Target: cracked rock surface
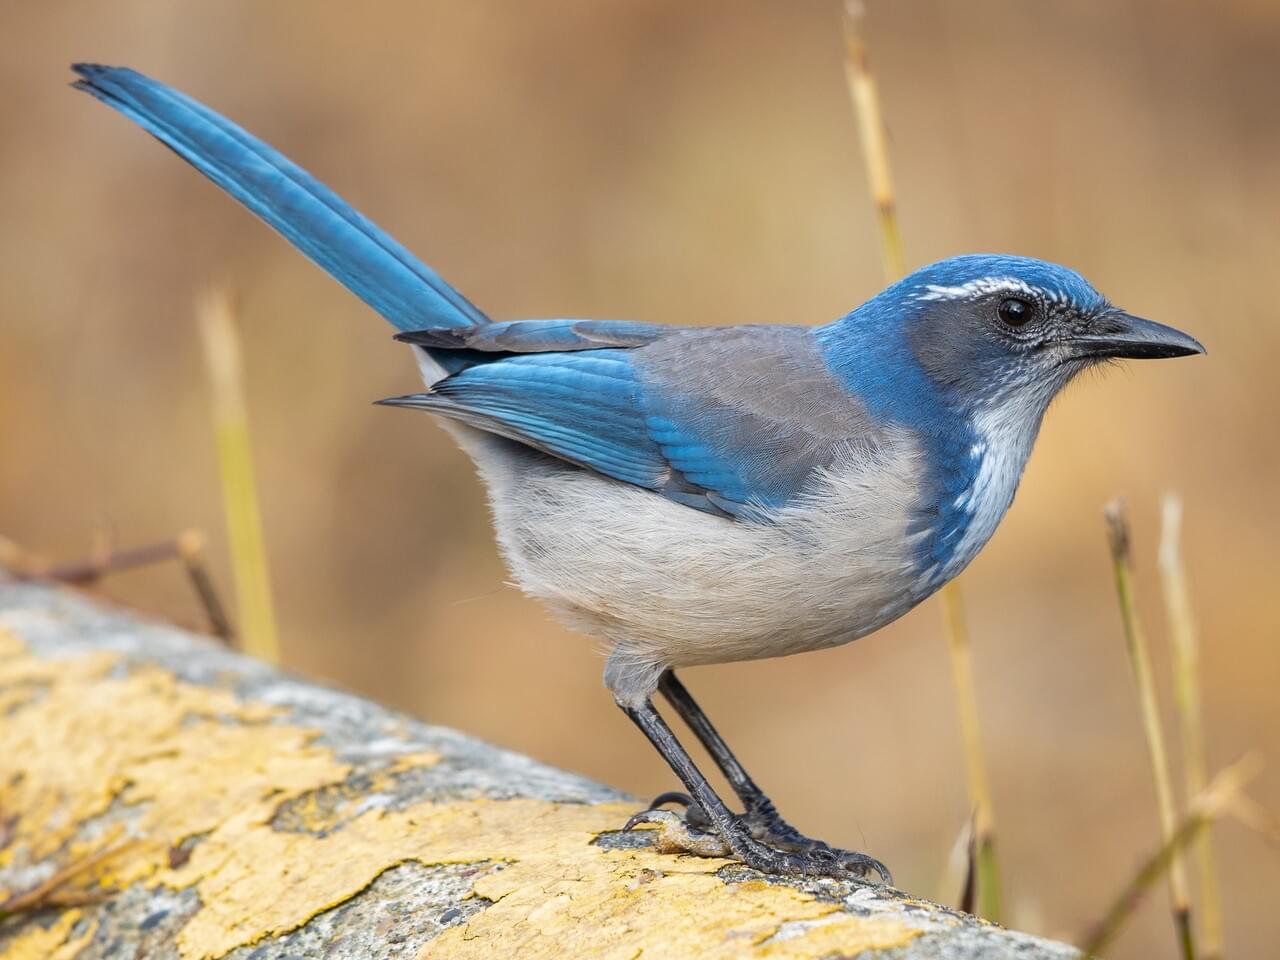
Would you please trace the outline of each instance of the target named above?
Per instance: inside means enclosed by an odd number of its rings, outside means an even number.
[[[763,876],[731,862],[659,854],[643,832],[617,833],[637,804],[623,794],[441,727],[427,725],[346,693],[304,681],[223,649],[210,640],[91,602],[73,591],[0,581],[0,902],[55,878],[61,883],[38,903],[0,921],[0,960],[177,960],[298,960],[302,958],[705,957],[1069,958],[1073,948],[1000,928],[892,889],[857,882],[785,880]]]

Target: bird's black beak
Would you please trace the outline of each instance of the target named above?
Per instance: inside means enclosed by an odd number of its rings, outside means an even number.
[[[1120,310],[1113,310],[1096,319],[1088,330],[1070,338],[1066,343],[1072,347],[1077,356],[1093,358],[1161,359],[1207,353],[1205,349],[1195,338],[1172,327],[1132,315]]]

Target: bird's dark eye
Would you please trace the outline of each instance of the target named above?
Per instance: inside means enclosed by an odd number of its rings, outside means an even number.
[[[1026,300],[1018,298],[1006,298],[1000,302],[997,311],[999,319],[1008,326],[1017,328],[1023,326],[1033,318],[1034,308],[1032,304]]]

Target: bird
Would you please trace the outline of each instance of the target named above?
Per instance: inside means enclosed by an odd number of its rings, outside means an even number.
[[[881,860],[807,837],[782,817],[675,674],[686,667],[776,657],[844,645],[897,619],[961,573],[984,546],[1009,508],[1049,403],[1079,373],[1112,360],[1173,358],[1206,352],[1193,336],[1117,308],[1074,269],[1009,254],[962,254],[922,267],[826,325],[743,325],[688,327],[632,321],[573,319],[494,320],[367,218],[282,154],[192,98],[129,68],[76,63],[74,86],[127,116],[254,213],[393,325],[415,355],[425,389],[380,403],[432,413],[472,459],[487,492],[497,544],[518,587],[607,649],[603,681],[616,702],[664,758],[684,789],[662,795],[624,826],[655,825],[663,848],[694,855],[731,857],[762,872],[789,876],[893,879]],[[735,813],[709,782],[653,702],[662,697],[721,769],[742,810]]]

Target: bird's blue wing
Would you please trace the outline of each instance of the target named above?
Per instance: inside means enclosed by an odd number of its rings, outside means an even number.
[[[662,488],[667,467],[659,447],[649,435],[635,374],[628,351],[613,348],[578,352],[548,352],[513,354],[469,367],[435,384],[430,392],[385,402],[428,410],[523,443],[570,462],[638,486],[656,490]]]
[[[577,319],[548,319],[496,322],[468,327],[428,328],[397,334],[397,340],[428,348],[476,351],[486,353],[537,353],[541,352],[595,350],[607,348],[632,348],[646,345],[678,329],[668,326],[628,321],[600,321]]]
[[[129,69],[80,64],[76,86],[128,116],[227,191],[427,351],[451,374],[425,394],[400,400],[519,441],[567,461],[712,513],[735,516],[786,503],[844,446],[869,432],[864,412],[837,387],[803,328],[735,328],[681,330],[645,324],[567,320],[529,321],[494,324],[466,298],[328,188],[272,148],[187,96]]]
[[[510,324],[502,335],[505,352],[485,352],[471,337],[459,336],[453,348],[468,353],[470,366],[435,384],[429,392],[386,402],[428,410],[523,443],[564,460],[713,514],[741,517],[786,504],[843,451],[872,437],[876,429],[863,408],[840,387],[823,363],[808,329],[751,327],[709,329],[651,328],[637,324],[631,348],[585,346],[594,337],[626,339],[626,323],[570,328],[582,321],[532,321]],[[431,342],[436,349],[448,349],[442,339]]]
[[[861,455],[882,443],[880,425],[830,371],[811,329],[799,327],[740,326],[686,330],[635,352],[635,363],[645,399],[645,413],[648,431],[670,467],[690,486],[704,491],[711,506],[735,516],[754,515],[784,506],[812,486],[820,471],[850,457]]]
[[[73,69],[83,78],[73,84],[133,120],[251,210],[385,318],[403,331],[429,327],[470,327],[487,322],[484,313],[386,233],[301,168],[236,125],[179,92],[130,69],[78,63]]]

